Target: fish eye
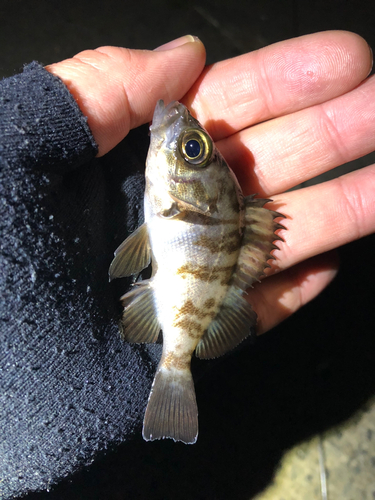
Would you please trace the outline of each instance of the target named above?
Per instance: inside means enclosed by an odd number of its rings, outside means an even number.
[[[180,135],[178,143],[180,152],[185,161],[194,166],[205,167],[211,158],[212,152],[212,142],[209,136],[204,132],[197,129],[187,129]]]
[[[185,151],[188,157],[194,159],[200,156],[201,150],[201,144],[195,139],[191,139],[185,143]]]

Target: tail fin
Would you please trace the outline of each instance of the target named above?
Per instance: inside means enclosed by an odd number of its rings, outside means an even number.
[[[198,414],[194,386],[192,376],[189,369],[180,370],[172,369],[167,369],[161,366],[156,373],[149,399],[144,419],[143,430],[143,438],[147,441],[168,438],[188,444],[192,444],[196,442],[198,433]]]

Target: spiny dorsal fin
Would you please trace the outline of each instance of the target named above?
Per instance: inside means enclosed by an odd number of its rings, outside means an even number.
[[[122,330],[122,335],[125,340],[132,343],[152,343],[157,341],[161,327],[156,315],[153,296],[153,291],[148,280],[146,280],[134,285],[131,291],[120,298],[121,302],[124,307],[124,310],[121,322]]]
[[[198,433],[198,413],[193,380],[189,369],[180,370],[164,368],[161,364],[156,373],[145,414],[143,428],[143,438],[147,441],[151,441],[159,439],[170,438],[176,441],[181,441],[187,444],[192,444],[196,442]]]
[[[274,249],[279,248],[272,242],[283,239],[279,236],[274,232],[279,229],[286,229],[280,224],[275,222],[274,219],[285,216],[277,212],[266,209],[263,205],[273,200],[263,199],[256,199],[253,195],[244,198],[245,208],[245,225],[242,243],[236,269],[232,279],[232,283],[244,291],[264,275],[265,268],[268,267],[267,261],[274,258],[270,252]]]
[[[242,295],[242,291],[236,287],[231,286],[228,291],[225,297],[218,313],[209,326],[196,348],[196,356],[202,359],[207,359],[219,357],[235,347],[247,337],[251,334],[256,323],[257,316],[250,304],[246,301]]]
[[[147,225],[145,222],[135,231],[118,247],[114,253],[115,257],[112,262],[109,269],[109,279],[110,281],[116,278],[126,277],[140,272],[150,264],[151,258],[151,252],[148,234]]]

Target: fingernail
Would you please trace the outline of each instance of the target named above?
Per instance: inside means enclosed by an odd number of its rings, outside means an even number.
[[[153,50],[158,51],[163,51],[170,50],[183,45],[187,43],[200,41],[198,37],[190,35],[186,35],[181,37],[162,45]]]

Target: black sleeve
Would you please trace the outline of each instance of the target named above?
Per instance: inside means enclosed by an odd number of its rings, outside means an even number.
[[[64,170],[83,163],[94,157],[97,152],[97,146],[85,119],[67,88],[60,79],[45,71],[37,62],[25,66],[23,73],[0,81],[0,160],[2,165],[6,163],[12,166],[23,165],[32,168],[39,167]]]
[[[128,283],[125,279],[109,285],[107,271],[115,248],[129,232],[135,229],[142,219],[143,164],[147,148],[147,130],[133,136],[100,161],[94,159],[97,148],[85,119],[64,84],[35,63],[25,67],[23,73],[0,82],[0,214],[1,236],[0,261],[0,377],[0,495],[3,499],[16,497],[35,490],[45,489],[90,463],[102,452],[140,434],[143,415],[160,346],[133,346],[120,341],[117,325],[119,310],[118,297],[127,290]]]

